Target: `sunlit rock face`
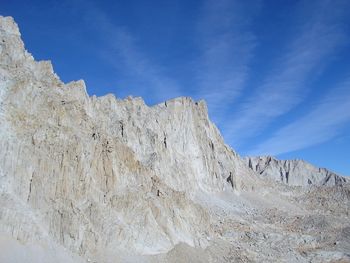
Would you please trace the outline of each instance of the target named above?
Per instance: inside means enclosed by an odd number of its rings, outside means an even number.
[[[55,74],[49,61],[36,62],[30,54],[25,51],[18,29],[12,18],[1,18],[1,140],[1,188],[10,205],[15,197],[27,208],[40,212],[46,232],[72,251],[85,253],[111,245],[150,254],[167,251],[181,241],[193,246],[205,246],[210,235],[207,212],[190,199],[199,191],[216,192],[232,186],[238,190],[245,186],[236,175],[236,171],[242,164],[234,152],[225,145],[217,129],[208,119],[207,109],[204,101],[195,102],[188,98],[177,98],[149,108],[141,98],[116,99],[112,94],[98,98],[87,96],[84,82],[80,81],[63,84]],[[2,226],[9,230],[18,227],[17,215],[5,213],[3,219],[7,223]],[[33,231],[39,235],[41,231],[35,231],[34,226],[25,224],[18,235],[23,235],[22,239],[31,238]],[[225,181],[230,177],[231,186]]]
[[[269,156],[264,156],[262,157],[246,157],[245,160],[249,168],[261,175],[263,177],[268,177],[274,180],[279,181],[286,184],[294,186],[309,186],[313,185],[322,186],[331,186],[342,185],[346,182],[345,178],[334,173],[324,168],[318,168],[302,160],[279,160],[273,157]]]
[[[349,203],[348,187],[343,178],[334,176],[325,183],[335,187],[318,191],[289,188],[273,181],[277,168],[261,170],[254,168],[225,144],[217,128],[209,121],[205,101],[194,102],[191,98],[177,98],[149,108],[141,98],[118,99],[112,95],[88,97],[83,80],[64,84],[55,73],[49,61],[36,61],[25,49],[17,26],[11,17],[0,17],[0,249],[7,253],[0,253],[0,262],[49,262],[91,262],[199,262],[270,261],[276,257],[289,261],[345,258],[349,242],[346,232]],[[334,239],[338,238],[335,233],[346,233],[339,237],[344,242],[332,249],[320,241],[318,219],[325,223],[324,231]],[[304,185],[313,172],[303,166],[294,165],[299,171],[288,178],[288,185]],[[320,213],[326,214],[330,206],[338,216],[330,228],[327,224],[329,217],[313,218]],[[321,206],[317,205],[318,195],[327,196],[330,192],[333,196]],[[293,219],[297,216],[308,229],[298,230]],[[304,240],[312,244],[312,248],[303,247]],[[337,188],[339,179],[343,186],[341,191]],[[281,218],[277,226],[273,219],[277,217]],[[311,183],[317,185],[320,181],[315,179]],[[259,176],[263,170],[267,178]],[[295,246],[286,252],[286,247]]]

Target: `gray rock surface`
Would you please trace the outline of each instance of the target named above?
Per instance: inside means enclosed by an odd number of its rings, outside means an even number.
[[[263,177],[268,177],[274,180],[279,181],[286,184],[294,186],[308,186],[312,185],[325,186],[333,186],[338,185],[340,186],[346,182],[346,178],[338,175],[324,168],[318,168],[309,163],[302,160],[279,160],[273,157],[269,156],[264,156],[262,157],[248,157],[244,158],[248,167],[259,174]]]
[[[217,128],[209,121],[205,101],[195,102],[189,98],[177,98],[149,108],[141,98],[116,99],[113,95],[88,97],[83,80],[64,84],[54,72],[50,61],[36,61],[25,49],[17,26],[11,17],[0,17],[0,252],[0,260],[4,262],[221,262],[319,262],[349,260],[349,186],[346,182],[327,187],[295,188],[264,178],[247,166],[246,162],[225,144]]]

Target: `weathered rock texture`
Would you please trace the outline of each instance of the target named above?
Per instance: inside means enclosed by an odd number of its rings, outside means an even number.
[[[24,48],[17,25],[11,17],[0,17],[0,251],[0,261],[11,262],[25,261],[40,262],[85,262],[201,262],[302,261],[347,260],[349,248],[349,189],[346,183],[325,189],[293,189],[260,176],[248,167],[245,162],[225,144],[217,128],[209,121],[205,101],[194,102],[189,98],[177,98],[152,107],[147,106],[141,98],[118,99],[111,95],[97,98],[87,96],[83,80],[64,84],[54,72],[50,61],[36,61]]]
[[[302,160],[277,160],[276,158],[269,156],[262,157],[246,157],[245,160],[249,168],[258,173],[264,177],[268,177],[274,180],[279,181],[286,184],[294,186],[308,186],[312,185],[325,186],[333,186],[338,185],[340,186],[346,182],[345,178],[334,173],[324,168],[318,168]]]

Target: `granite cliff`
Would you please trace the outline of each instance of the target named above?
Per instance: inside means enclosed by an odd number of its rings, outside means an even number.
[[[272,167],[257,159],[244,160],[225,144],[218,130],[208,117],[205,101],[194,102],[191,98],[178,98],[150,107],[140,98],[117,99],[112,94],[101,97],[89,97],[83,80],[64,84],[55,73],[50,61],[37,61],[25,50],[18,27],[11,17],[0,17],[0,234],[1,262],[239,262],[268,261],[323,262],[327,260],[349,260],[349,186],[344,178],[334,175],[325,184],[315,178],[310,188],[296,187],[313,178],[314,170],[300,164],[286,166],[278,162]],[[283,168],[283,179],[289,173],[288,185],[276,183],[276,173]],[[329,176],[320,171],[315,177]]]

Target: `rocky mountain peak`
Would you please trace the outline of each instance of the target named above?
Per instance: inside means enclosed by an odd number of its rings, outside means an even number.
[[[348,259],[349,243],[348,224],[350,192],[345,179],[323,170],[296,161],[279,161],[271,157],[241,159],[224,141],[218,129],[209,119],[206,103],[186,97],[176,98],[150,107],[140,98],[131,97],[120,99],[111,94],[100,97],[87,95],[84,80],[62,83],[48,61],[36,61],[25,49],[17,26],[11,17],[0,17],[0,250],[0,262],[72,262],[270,262],[276,259],[292,262],[326,261]],[[293,188],[288,185],[306,185],[309,179],[314,185],[325,184],[330,187],[313,189]],[[287,185],[277,183],[272,179],[289,181]]]
[[[263,177],[267,177],[280,182],[284,183],[288,185],[297,186],[328,186],[341,185],[347,182],[346,178],[338,175],[324,168],[318,168],[307,162],[303,160],[279,160],[271,156],[262,156],[258,157],[246,157],[245,160],[249,168],[261,175]]]

